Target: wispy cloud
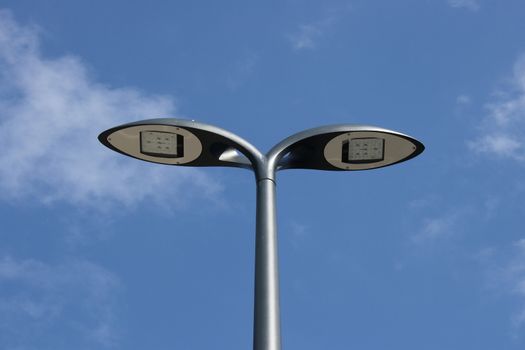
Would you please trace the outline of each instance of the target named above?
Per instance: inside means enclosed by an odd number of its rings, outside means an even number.
[[[520,328],[525,324],[525,239],[521,239],[515,243],[515,245],[517,252],[515,257],[511,264],[508,265],[506,271],[508,278],[510,278],[512,285],[511,291],[515,294],[521,298],[522,307],[514,314],[513,321],[514,326]]]
[[[427,244],[432,243],[438,240],[453,236],[456,234],[457,229],[458,215],[454,214],[447,214],[437,217],[429,218],[425,219],[420,230],[414,234],[411,238],[412,242],[416,244]]]
[[[459,105],[467,105],[471,104],[472,101],[470,96],[463,94],[462,94],[458,96],[457,95],[456,102]]]
[[[297,51],[304,50],[312,50],[317,48],[320,42],[333,28],[336,23],[340,20],[341,16],[351,10],[351,6],[347,6],[329,11],[325,16],[318,20],[307,23],[302,23],[293,31],[286,36],[293,49]]]
[[[479,10],[480,6],[477,0],[448,0],[448,2],[451,7],[458,8],[463,8],[467,9],[471,11],[475,11]]]
[[[129,159],[103,148],[95,138],[101,131],[124,122],[148,118],[174,116],[175,106],[171,97],[150,95],[133,88],[113,88],[93,80],[81,59],[71,56],[52,58],[44,57],[39,48],[40,40],[37,29],[19,24],[8,11],[0,11],[0,137],[2,144],[0,155],[0,198],[29,198],[48,203],[57,200],[100,207],[112,203],[132,205],[146,199],[158,203],[163,203],[176,197],[183,202],[193,195],[212,196],[222,189],[219,184],[198,170],[189,168],[169,169]],[[173,195],[184,193],[186,198]]]
[[[0,337],[3,347],[24,348],[38,348],[44,341],[52,347],[62,347],[67,340],[63,335],[65,330],[75,335],[74,344],[70,344],[72,348],[80,344],[111,347],[118,342],[119,336],[115,313],[116,295],[120,288],[120,282],[113,274],[97,264],[86,261],[71,261],[66,264],[54,265],[35,260],[15,259],[5,255],[0,261],[0,320]]]
[[[412,210],[419,210],[432,207],[436,205],[436,203],[441,201],[441,198],[438,196],[433,194],[420,198],[414,199],[408,202],[408,208]]]
[[[520,161],[524,160],[522,152],[523,147],[522,142],[518,140],[512,135],[503,132],[496,134],[492,134],[480,136],[477,140],[469,143],[469,147],[474,151],[480,153],[490,153],[502,157],[513,158]]]
[[[308,241],[310,228],[306,223],[291,219],[285,225],[285,235],[293,248],[298,248],[306,242],[304,241]]]
[[[449,205],[443,202],[443,198],[439,195],[433,194],[429,194],[425,196],[410,201],[406,204],[410,214],[415,218],[414,222],[416,226],[412,227],[408,236],[410,242],[415,245],[430,245],[449,238],[456,236],[460,228],[459,225],[461,221],[467,213],[465,209],[459,209],[455,208],[452,210]],[[447,209],[442,210],[445,205]]]
[[[477,222],[481,220],[486,221],[492,218],[495,211],[499,209],[501,203],[498,197],[485,193],[481,193],[480,196],[466,202],[451,198],[442,194],[429,193],[423,197],[412,200],[407,203],[407,216],[410,220],[409,230],[407,233],[407,240],[416,248],[441,246],[442,247],[451,247],[450,242],[456,244],[459,240],[463,240],[473,229],[471,223],[474,217]]]
[[[525,239],[521,239],[512,243],[510,247],[500,249],[488,248],[482,251],[482,259],[479,261],[486,265],[489,275],[489,284],[494,291],[499,295],[515,297],[516,304],[510,320],[514,337],[520,335],[525,326]],[[483,253],[488,250],[488,254]]]
[[[245,82],[252,74],[259,60],[259,56],[252,52],[244,54],[239,60],[237,60],[234,64],[226,80],[227,85],[231,90],[235,90],[242,86]]]
[[[289,35],[288,38],[294,50],[313,49],[317,47],[317,43],[322,36],[324,32],[326,26],[321,21],[316,23],[308,24],[304,24],[299,26],[295,33]]]
[[[513,159],[520,162],[525,162],[525,146],[523,141],[525,138],[525,55],[523,55],[515,62],[513,74],[509,81],[507,88],[499,90],[495,95],[494,100],[486,105],[488,113],[479,127],[479,136],[468,142],[469,148],[474,152],[481,154],[486,154],[503,158]]]
[[[292,221],[290,222],[291,234],[295,237],[304,237],[307,233],[309,229],[310,228],[306,225],[296,221]]]

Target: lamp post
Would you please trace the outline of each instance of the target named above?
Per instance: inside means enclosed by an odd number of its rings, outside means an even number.
[[[254,171],[257,186],[256,209],[256,235],[253,350],[280,350],[280,323],[277,232],[275,203],[276,187],[276,171],[288,169],[308,169],[349,171],[379,168],[405,161],[423,153],[424,145],[412,137],[393,131],[377,127],[358,125],[339,125],[320,127],[301,132],[284,139],[265,154],[237,135],[217,127],[197,122],[170,118],[144,120],[115,127],[102,132],[98,138],[101,143],[115,151],[138,159],[161,164],[185,166],[221,166],[246,168]]]

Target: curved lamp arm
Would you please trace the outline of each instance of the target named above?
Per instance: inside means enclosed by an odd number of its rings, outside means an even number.
[[[237,167],[249,169],[257,169],[264,161],[265,157],[257,148],[242,138],[226,130],[210,125],[193,121],[169,118],[143,120],[122,125],[107,130],[101,133],[98,138],[101,143],[115,151],[142,160],[161,164],[187,166],[216,166]],[[159,142],[159,153],[147,148],[143,142],[150,142],[149,137],[155,142],[158,135]],[[166,148],[166,152],[160,151],[161,146]]]

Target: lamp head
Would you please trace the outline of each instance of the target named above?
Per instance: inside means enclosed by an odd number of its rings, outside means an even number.
[[[286,139],[269,151],[278,159],[278,169],[307,169],[330,170],[365,170],[383,167],[409,160],[423,152],[424,146],[421,142],[409,136],[390,130],[371,126],[357,125],[336,125],[311,129],[301,132]]]
[[[209,125],[193,121],[169,118],[145,120],[126,124],[111,128],[101,133],[98,138],[101,143],[115,151],[131,157],[150,162],[170,165],[193,166],[224,166],[252,168],[252,159],[259,154],[250,144],[241,138],[225,130]]]

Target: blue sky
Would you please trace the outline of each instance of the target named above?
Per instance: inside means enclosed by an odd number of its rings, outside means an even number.
[[[240,169],[166,167],[138,161],[113,152],[100,145],[95,137],[103,130],[122,123],[157,117],[179,117],[216,125],[240,135],[265,151],[287,136],[307,128],[338,123],[371,124],[404,132],[421,140],[428,147],[421,156],[403,164],[365,172],[331,172],[292,170],[278,174],[278,208],[283,349],[523,349],[525,342],[525,232],[523,226],[525,191],[525,4],[519,0],[297,1],[129,1],[1,0],[0,9],[0,189],[0,348],[8,350],[115,349],[251,349],[252,331],[255,195],[253,175]]]

